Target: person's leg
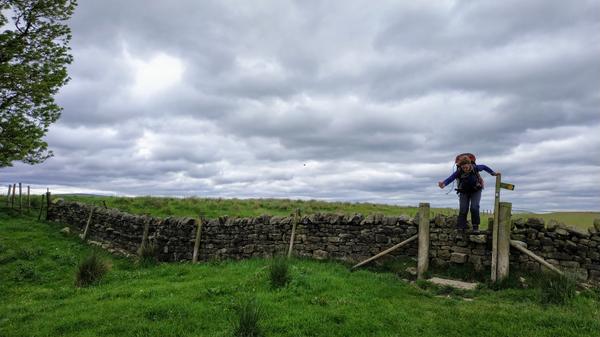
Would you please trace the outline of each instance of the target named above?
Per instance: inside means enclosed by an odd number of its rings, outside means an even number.
[[[470,207],[471,217],[473,229],[474,231],[478,231],[479,230],[480,220],[480,203],[482,191],[480,190],[472,193],[470,197]]]
[[[459,193],[459,214],[457,220],[457,229],[461,230],[465,230],[467,226],[466,222],[467,220],[467,216],[469,204],[468,201],[469,201],[469,197],[467,193]]]

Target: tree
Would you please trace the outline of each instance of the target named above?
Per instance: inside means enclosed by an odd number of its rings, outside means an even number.
[[[47,148],[47,144],[43,139],[50,125],[58,120],[62,108],[55,103],[54,96],[62,86],[68,82],[67,65],[72,62],[69,45],[71,38],[71,30],[65,23],[72,15],[76,6],[76,0],[0,0],[0,26],[3,31],[0,35],[0,167],[12,166],[12,161],[21,161],[30,164],[40,163],[53,155]]]

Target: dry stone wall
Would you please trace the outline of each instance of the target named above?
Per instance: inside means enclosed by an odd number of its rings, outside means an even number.
[[[83,232],[92,207],[94,211],[88,233],[88,239],[98,242],[111,251],[134,254],[141,244],[144,226],[149,223],[149,242],[154,244],[160,261],[191,261],[198,221],[191,218],[160,218],[128,214],[114,209],[107,209],[80,203],[59,201],[53,204],[49,211],[49,220],[65,223]],[[418,220],[404,216],[315,214],[301,217],[296,227],[294,254],[303,257],[358,262],[417,234]],[[204,261],[258,257],[269,257],[287,252],[294,217],[259,216],[251,218],[235,218],[223,217],[203,220],[198,260]],[[561,268],[577,274],[581,278],[600,282],[600,221],[586,233],[555,224],[546,227],[540,218],[514,221],[511,237],[527,244],[529,249]],[[491,260],[491,234],[487,232],[477,233],[460,233],[455,230],[456,218],[438,215],[430,221],[430,254],[431,262],[438,265],[459,264],[472,264],[477,270],[489,267]],[[529,269],[540,269],[539,264],[517,250],[511,250],[511,267],[517,266]],[[390,256],[417,256],[417,241],[394,252]]]

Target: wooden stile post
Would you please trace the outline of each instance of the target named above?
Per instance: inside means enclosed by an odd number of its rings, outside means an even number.
[[[419,218],[418,241],[418,246],[417,275],[418,279],[423,279],[428,269],[429,263],[430,230],[429,226],[430,210],[430,203],[419,203]]]
[[[497,262],[498,260],[497,255],[498,247],[498,227],[499,220],[498,222],[499,207],[500,189],[501,175],[496,175],[495,195],[494,212],[494,217],[492,227],[492,249],[491,272],[491,279],[494,283],[497,279]]]
[[[298,221],[299,221],[300,215],[300,210],[296,208],[293,221],[291,234],[288,252],[287,257],[290,258],[292,254],[295,237],[295,233]]]
[[[496,255],[497,259],[496,264],[496,272],[492,281],[497,282],[501,281],[507,278],[509,274],[509,263],[510,241],[511,213],[511,203],[505,202],[499,202],[499,209],[498,224],[494,226],[497,230],[497,251]]]
[[[39,214],[38,215],[38,219],[36,220],[40,221],[41,219],[42,211],[43,213],[44,199],[45,195],[43,193],[41,197],[41,198]]]
[[[197,227],[195,239],[193,254],[192,261],[193,263],[197,263],[198,259],[199,248],[201,236],[201,231],[203,223],[202,217],[200,216],[197,223]]]
[[[90,213],[85,226],[84,231],[81,237],[84,242],[87,238],[88,233],[94,211],[94,207],[92,204],[90,211]]]

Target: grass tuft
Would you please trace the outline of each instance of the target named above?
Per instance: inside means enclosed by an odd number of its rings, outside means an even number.
[[[87,257],[80,262],[77,268],[76,275],[75,285],[78,287],[86,287],[95,284],[101,280],[103,276],[107,273],[108,269],[108,265],[103,261],[94,253]]]
[[[287,285],[290,280],[289,269],[289,261],[284,257],[275,257],[272,261],[270,268],[270,281],[272,288],[281,288]]]
[[[149,243],[142,246],[138,249],[138,258],[137,262],[140,267],[146,267],[156,265],[158,261],[156,248],[154,244]]]
[[[575,298],[576,294],[577,283],[573,277],[566,275],[560,275],[553,273],[547,273],[541,280],[541,300],[542,304],[548,304],[565,305],[570,303]]]
[[[242,303],[242,304],[238,310],[238,320],[236,326],[235,326],[233,335],[236,337],[257,337],[264,336],[260,326],[259,322],[261,318],[262,312],[260,308],[255,299],[251,299]]]

